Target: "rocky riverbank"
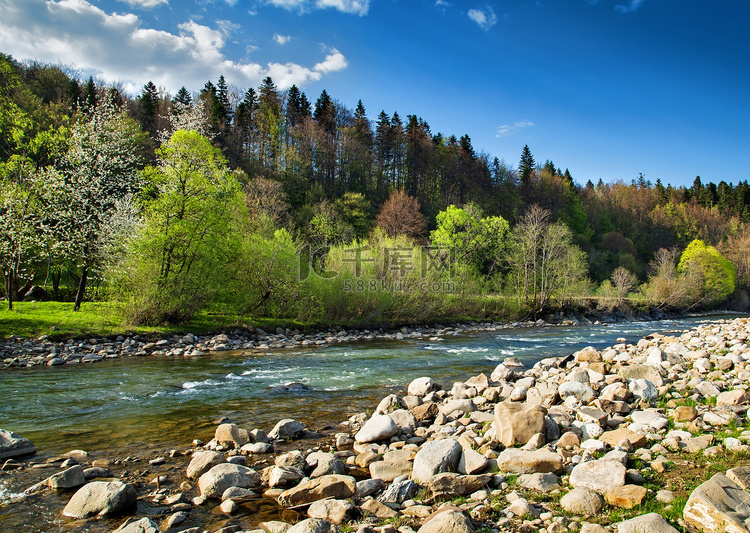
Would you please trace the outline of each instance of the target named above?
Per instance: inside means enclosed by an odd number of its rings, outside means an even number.
[[[483,322],[456,323],[447,325],[415,326],[390,329],[384,327],[371,329],[333,328],[307,334],[295,329],[277,327],[274,332],[267,332],[260,328],[247,327],[210,335],[196,335],[191,333],[160,338],[144,338],[139,335],[120,335],[102,338],[54,340],[47,336],[31,339],[12,336],[0,342],[0,368],[24,368],[43,365],[56,366],[92,363],[114,358],[155,356],[174,357],[195,357],[217,352],[236,350],[259,350],[292,349],[371,340],[390,340],[423,339],[432,342],[439,341],[446,336],[496,331],[512,328],[553,325],[586,325],[634,319],[632,315],[622,312],[612,313],[593,313],[577,316],[558,313],[539,320],[509,323]],[[667,313],[656,311],[638,318],[656,320],[667,318]]]
[[[1,483],[12,483],[35,471],[40,481],[21,492],[16,481],[11,506],[37,505],[54,500],[53,518],[35,530],[150,532],[309,532],[348,531],[390,533],[565,531],[599,532],[750,531],[750,431],[748,421],[750,370],[750,319],[742,318],[703,325],[678,336],[650,335],[635,344],[618,344],[600,351],[589,347],[565,358],[544,359],[528,369],[510,357],[491,372],[442,387],[426,376],[411,381],[402,393],[385,397],[370,415],[361,412],[335,428],[314,432],[293,420],[282,420],[268,433],[222,421],[210,442],[144,457],[92,461],[83,451],[43,460],[6,459]],[[14,444],[28,454],[27,442]]]

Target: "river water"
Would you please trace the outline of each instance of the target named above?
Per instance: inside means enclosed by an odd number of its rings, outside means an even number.
[[[32,440],[40,453],[55,454],[78,448],[90,451],[127,447],[185,447],[195,438],[211,440],[217,418],[226,417],[248,429],[260,428],[268,432],[281,418],[295,418],[314,428],[343,421],[354,413],[374,410],[381,397],[402,389],[415,377],[428,376],[449,389],[453,382],[484,372],[488,374],[506,357],[516,356],[529,366],[543,357],[566,355],[591,344],[599,349],[616,343],[618,337],[634,343],[648,333],[683,331],[703,321],[729,317],[733,315],[714,315],[652,322],[625,322],[602,325],[511,328],[489,333],[449,336],[441,343],[422,340],[387,341],[377,340],[297,350],[271,351],[265,353],[225,352],[197,358],[155,357],[111,360],[84,366],[40,367],[7,371],[0,374],[0,428],[13,431]],[[294,382],[307,385],[309,392],[284,392],[273,388]]]

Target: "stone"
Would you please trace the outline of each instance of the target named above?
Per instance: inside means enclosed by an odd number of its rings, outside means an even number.
[[[518,481],[519,485],[525,488],[534,490],[546,493],[556,489],[560,489],[560,478],[553,473],[536,473],[532,474],[524,474],[518,477]]]
[[[225,423],[219,425],[216,430],[214,439],[221,445],[232,448],[240,448],[250,441],[247,431],[234,424]]]
[[[563,509],[573,514],[578,514],[586,516],[595,516],[600,512],[604,504],[603,498],[597,493],[585,487],[576,487],[560,499],[560,504]]]
[[[385,485],[382,479],[365,479],[357,482],[356,487],[355,498],[360,499],[371,495],[376,493],[382,489]]]
[[[429,442],[419,450],[414,459],[412,479],[418,483],[427,483],[433,475],[445,472],[456,472],[462,453],[462,446],[455,439],[444,439]]]
[[[264,532],[269,533],[286,533],[292,526],[286,522],[274,521],[268,521],[259,523],[257,527]]]
[[[453,399],[455,400],[450,400],[439,407],[439,411],[445,415],[448,416],[454,413],[457,413],[461,415],[466,415],[476,410],[476,406],[471,399]]]
[[[309,518],[298,523],[287,530],[286,533],[339,533],[340,530],[337,526],[326,520],[315,518]]]
[[[201,495],[207,498],[218,498],[230,487],[236,487],[247,488],[253,490],[259,488],[261,483],[261,476],[254,470],[245,466],[228,463],[223,463],[213,467],[207,472],[200,476],[198,483]]]
[[[613,431],[604,432],[598,439],[612,447],[618,446],[622,440],[627,439],[634,448],[640,448],[646,446],[648,442],[644,435],[623,427]]]
[[[319,477],[323,475],[342,474],[346,474],[346,467],[343,461],[338,457],[332,453],[320,452],[313,452],[307,456],[305,460],[309,477]]]
[[[650,382],[657,387],[663,386],[664,382],[659,370],[656,366],[645,364],[631,364],[620,369],[619,376],[629,380],[627,381],[644,379]]]
[[[683,516],[687,524],[699,530],[718,531],[748,531],[750,522],[750,495],[724,474],[718,473],[695,489],[689,497],[683,512]]]
[[[278,496],[278,500],[281,505],[285,507],[292,507],[326,498],[343,499],[349,498],[355,494],[357,486],[356,481],[353,477],[341,475],[329,475],[313,479],[303,481],[298,485],[284,492]]]
[[[725,473],[727,477],[734,482],[744,490],[747,491],[750,489],[750,467],[747,466],[743,467],[737,467],[730,469]]]
[[[63,471],[53,475],[46,479],[43,483],[46,483],[51,489],[69,489],[85,485],[86,479],[83,468],[79,465],[76,465]]]
[[[535,434],[540,433],[544,430],[544,418],[548,411],[544,407],[537,405],[529,405],[507,402],[501,402],[496,405],[494,413],[494,423],[496,438],[506,447],[511,447],[517,444],[525,445]]]
[[[596,394],[592,387],[587,384],[574,381],[566,381],[558,386],[558,394],[563,401],[569,397],[573,397],[584,404],[587,404],[595,398]]]
[[[410,411],[403,409],[398,409],[388,414],[388,415],[396,425],[401,433],[411,433],[417,426],[417,421],[415,416]]]
[[[604,460],[595,460],[581,463],[575,466],[571,472],[569,483],[572,487],[585,487],[604,495],[609,490],[625,485],[626,468],[620,461]]]
[[[414,481],[407,479],[398,481],[394,481],[384,492],[378,499],[381,502],[387,504],[396,504],[400,505],[404,502],[414,497],[419,492],[419,486]]]
[[[487,468],[489,461],[485,456],[474,450],[469,448],[463,450],[461,458],[458,465],[458,472],[462,474],[476,474],[481,472]]]
[[[408,476],[412,474],[413,467],[413,463],[409,461],[390,462],[386,461],[379,461],[368,464],[371,478],[383,480],[385,482],[390,482],[401,476]]]
[[[222,501],[230,499],[237,503],[241,503],[259,498],[256,492],[249,489],[238,487],[229,487],[223,492],[221,497]]]
[[[610,505],[626,509],[630,509],[641,504],[647,493],[647,489],[644,487],[636,485],[623,485],[625,486],[615,488],[608,491],[605,496],[605,501]]]
[[[408,386],[407,389],[408,395],[412,396],[421,397],[425,396],[434,390],[438,388],[432,379],[428,377],[415,378]]]
[[[614,524],[616,533],[680,533],[673,527],[660,515],[656,513],[649,513]]]
[[[72,518],[85,518],[93,516],[103,516],[122,512],[136,505],[137,495],[134,486],[120,481],[94,481],[83,486],[75,493],[63,510],[63,515]]]
[[[438,415],[439,411],[438,405],[433,402],[426,402],[411,409],[411,411],[417,421],[423,421],[428,420],[434,418]]]
[[[474,533],[474,528],[469,518],[457,509],[446,509],[446,510],[435,513],[419,528],[417,533]]]
[[[206,472],[215,466],[222,463],[226,462],[224,455],[218,452],[212,451],[202,451],[194,454],[187,468],[187,477],[190,479],[197,479]]]
[[[745,391],[741,389],[736,390],[728,391],[720,393],[717,397],[717,405],[729,405],[736,406],[746,404],[750,399]]]
[[[295,483],[305,477],[304,473],[300,468],[289,466],[275,466],[270,470],[268,482],[270,488],[275,488],[284,487]]]
[[[129,518],[115,530],[111,533],[160,533],[159,526],[147,517],[139,519]]]
[[[676,422],[691,422],[697,418],[699,413],[695,407],[689,406],[679,406],[673,410],[673,417]]]
[[[433,476],[427,484],[428,489],[433,493],[433,497],[438,498],[442,497],[453,498],[470,494],[482,488],[492,480],[492,475],[481,475],[473,476],[446,472]]]
[[[388,439],[395,435],[399,432],[399,428],[390,416],[375,414],[367,421],[363,427],[359,430],[355,436],[355,441],[359,443],[375,442]]]
[[[19,457],[27,455],[31,455],[36,453],[35,447],[31,441],[13,432],[1,429],[0,430],[0,459],[5,459]]]
[[[497,459],[497,464],[499,469],[504,472],[524,474],[555,472],[561,471],[563,467],[563,460],[561,456],[555,453],[545,449],[529,451],[512,448],[508,448],[500,453]]]
[[[237,504],[231,499],[226,499],[228,500],[223,500],[219,507],[219,508],[224,514],[229,515],[235,514],[238,510]]]
[[[382,456],[374,451],[372,450],[366,450],[355,457],[355,464],[360,467],[364,468],[368,467],[371,463],[382,460]]]
[[[308,516],[312,518],[317,518],[330,521],[331,523],[339,525],[353,515],[355,508],[353,504],[348,501],[331,499],[332,500],[320,500],[312,503],[308,510]]]
[[[629,389],[635,399],[642,399],[648,401],[658,397],[658,390],[654,383],[645,379],[634,379],[629,382]]]
[[[404,405],[402,401],[398,396],[394,394],[390,394],[381,400],[376,408],[375,413],[378,414],[388,414],[396,410],[403,409]]]
[[[360,508],[367,513],[381,519],[388,519],[398,516],[398,512],[392,509],[379,501],[373,499],[369,499],[360,505]]]
[[[276,425],[268,435],[269,438],[273,440],[279,439],[283,440],[290,439],[294,439],[300,437],[304,432],[306,428],[305,424],[292,419],[283,419],[276,424]]]

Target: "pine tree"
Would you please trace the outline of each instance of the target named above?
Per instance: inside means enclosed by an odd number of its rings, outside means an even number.
[[[158,101],[159,97],[157,87],[150,81],[143,86],[141,94],[138,98],[138,103],[140,108],[139,119],[142,129],[150,134],[152,138],[156,137],[156,132],[158,113]]]
[[[535,162],[528,145],[525,145],[523,149],[518,169],[522,185],[526,185],[530,182],[535,166]]]
[[[183,85],[178,91],[174,98],[172,100],[172,104],[179,103],[186,106],[192,104],[192,96]]]

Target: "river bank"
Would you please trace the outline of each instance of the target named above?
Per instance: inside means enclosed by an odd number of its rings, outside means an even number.
[[[543,319],[514,322],[496,322],[492,321],[406,326],[391,328],[386,326],[370,328],[340,327],[304,332],[297,329],[277,327],[270,333],[259,327],[236,328],[213,334],[175,334],[158,337],[127,334],[79,339],[56,340],[45,335],[34,339],[11,336],[0,343],[0,369],[40,366],[56,366],[91,363],[123,357],[161,356],[170,357],[196,357],[211,353],[239,350],[271,350],[303,348],[375,340],[424,339],[435,343],[445,336],[483,332],[491,332],[505,329],[552,325],[567,326],[614,322],[626,320],[657,320],[685,315],[655,310],[647,314],[629,314],[621,311],[572,314],[555,313]]]
[[[147,518],[163,531],[251,531],[268,521],[293,523],[307,515],[317,517],[317,530],[342,520],[348,530],[411,531],[611,531],[667,531],[684,530],[707,518],[699,513],[718,493],[729,500],[710,520],[747,520],[739,514],[750,499],[743,490],[747,471],[736,468],[748,464],[747,385],[750,375],[749,322],[743,318],[704,325],[679,335],[649,335],[632,344],[619,343],[605,349],[584,349],[567,358],[547,358],[526,369],[510,357],[491,372],[439,388],[429,377],[415,379],[398,394],[383,398],[372,416],[362,412],[338,426],[311,433],[289,421],[269,433],[226,423],[217,426],[211,442],[127,458],[103,458],[112,474],[134,486],[137,500],[125,513]],[[111,531],[123,518],[69,520],[59,514],[73,497],[73,491],[44,491],[14,505],[39,505],[59,530]],[[19,463],[20,469],[2,477],[5,484],[33,473],[67,472],[76,465],[62,463],[62,456]],[[209,489],[207,474],[226,476],[232,469],[231,482],[254,493]],[[264,531],[282,531],[288,526],[265,523]],[[672,526],[660,521],[649,510],[670,517]],[[77,461],[94,468],[92,459],[80,456]],[[712,474],[728,472],[733,481]],[[427,522],[447,502],[452,504]],[[313,531],[300,524],[293,531]],[[634,523],[623,520],[645,515]]]

